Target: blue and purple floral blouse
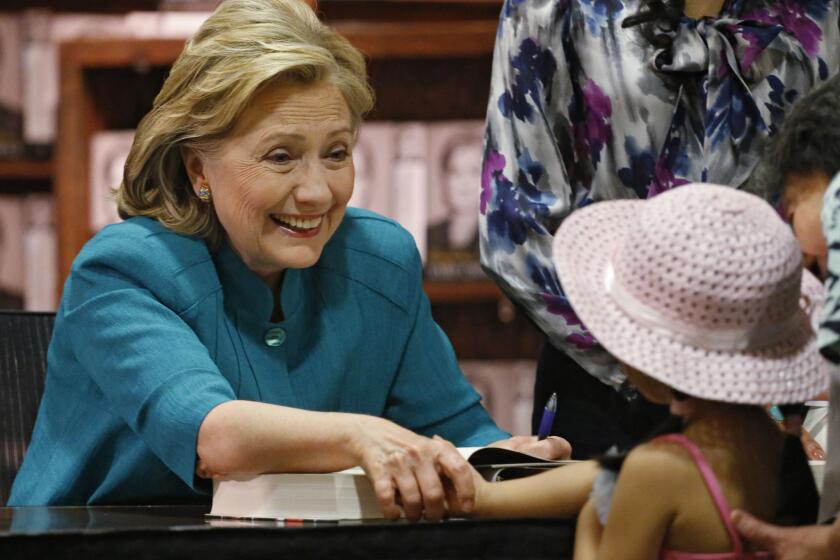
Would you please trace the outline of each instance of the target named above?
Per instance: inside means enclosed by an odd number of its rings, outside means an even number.
[[[654,48],[634,29],[622,29],[621,21],[639,10],[640,0],[506,0],[501,14],[494,57],[480,197],[482,265],[511,297],[523,306],[556,347],[561,348],[600,380],[614,385],[622,379],[613,361],[598,345],[572,311],[550,259],[553,236],[561,220],[577,207],[607,199],[648,197],[689,182],[710,182],[740,187],[747,183],[768,136],[774,133],[795,100],[840,69],[840,0],[727,0],[718,18],[683,19],[677,29],[666,33],[672,38],[668,47]]]

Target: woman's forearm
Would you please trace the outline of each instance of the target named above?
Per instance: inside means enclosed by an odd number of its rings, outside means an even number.
[[[330,472],[345,469],[359,464],[359,452],[354,448],[356,424],[364,419],[361,415],[310,411],[251,401],[236,400],[221,404],[208,413],[199,430],[197,446],[200,474],[205,475],[222,475],[234,473],[296,472]]]
[[[578,514],[588,498],[598,469],[597,461],[587,461],[557,468],[541,474],[521,479],[481,485],[478,494],[476,517],[572,517]]]

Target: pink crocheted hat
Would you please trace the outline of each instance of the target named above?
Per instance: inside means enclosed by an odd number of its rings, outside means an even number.
[[[758,197],[726,187],[698,183],[677,188],[649,200],[626,200],[602,202],[580,209],[564,220],[555,237],[553,248],[554,261],[565,292],[579,318],[612,356],[684,393],[709,400],[753,404],[802,402],[826,389],[828,377],[824,360],[818,353],[811,319],[821,300],[822,286],[808,271],[802,271],[800,248],[789,227],[780,219],[772,207]]]

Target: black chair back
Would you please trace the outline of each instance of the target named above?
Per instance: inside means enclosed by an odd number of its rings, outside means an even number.
[[[0,506],[5,506],[10,489],[30,440],[44,386],[47,350],[51,335],[55,314],[14,311],[0,311]]]

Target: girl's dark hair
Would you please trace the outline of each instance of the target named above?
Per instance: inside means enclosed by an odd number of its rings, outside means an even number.
[[[830,178],[840,172],[840,75],[835,75],[796,101],[780,128],[767,145],[762,160],[755,170],[755,183],[760,194],[772,201],[780,199],[787,184],[789,175],[823,173]]]
[[[669,414],[639,443],[647,442],[659,436],[676,433],[680,433],[684,428],[683,418],[675,415]],[[608,452],[596,458],[601,467],[615,472],[619,472],[627,456],[633,447],[629,449],[625,449]],[[675,395],[678,400],[684,400],[685,396],[681,399]]]
[[[648,43],[657,48],[666,48],[670,47],[672,39],[667,33],[676,30],[682,17],[684,16],[685,0],[641,0],[639,11],[625,18],[622,23],[623,28],[638,27],[641,35]]]

